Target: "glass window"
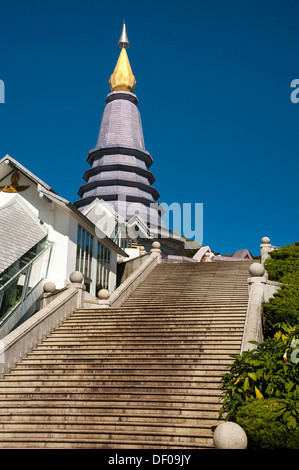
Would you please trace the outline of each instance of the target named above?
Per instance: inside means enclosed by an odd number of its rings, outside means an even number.
[[[81,271],[81,243],[82,231],[80,226],[78,226],[77,241],[77,246],[76,263],[76,269],[77,271]]]
[[[93,236],[83,228],[80,226],[78,226],[77,243],[76,269],[82,273],[84,277],[84,283],[88,292],[90,291],[90,284],[92,272],[92,262],[93,240]]]
[[[111,254],[110,250],[98,242],[97,247],[97,268],[96,291],[96,295],[101,288],[109,289],[110,260]]]
[[[36,257],[32,259],[26,254],[25,259],[29,260],[25,266],[23,257],[18,261],[17,265],[22,267],[15,274],[6,280],[6,283],[0,286],[0,323],[18,307],[22,301],[24,301],[28,295],[38,284],[42,279],[46,278],[47,274],[51,251],[52,243],[48,242],[44,242],[37,245],[35,250],[31,250],[31,254],[36,253]]]

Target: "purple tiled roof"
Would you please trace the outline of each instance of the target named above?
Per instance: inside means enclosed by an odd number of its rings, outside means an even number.
[[[159,194],[152,184],[155,180],[154,176],[148,169],[152,162],[152,157],[145,149],[141,119],[137,106],[138,100],[133,93],[122,91],[111,92],[107,97],[97,142],[96,147],[89,153],[88,158],[91,168],[85,172],[84,177],[86,183],[81,186],[77,194],[82,198],[74,203],[81,210],[98,196],[115,207],[118,196],[126,196],[127,204],[131,206],[128,212],[127,220],[136,213],[140,214],[145,222],[149,222],[149,217],[152,212],[149,205],[159,199]],[[132,204],[134,204],[134,213],[132,213]]]
[[[96,148],[103,148],[111,146],[123,146],[130,147],[142,150],[145,150],[143,134],[140,114],[135,103],[123,98],[122,94],[118,93],[121,97],[120,99],[114,100],[107,103],[103,115],[97,142]]]
[[[240,249],[242,250],[237,250],[232,256],[232,258],[243,259],[244,259],[247,255],[249,259],[252,259],[252,257],[248,250],[249,249]]]

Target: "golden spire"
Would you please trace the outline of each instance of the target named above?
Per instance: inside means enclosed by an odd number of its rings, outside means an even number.
[[[126,50],[129,46],[128,38],[126,32],[126,27],[124,21],[122,33],[118,44],[121,48],[121,52],[118,59],[116,66],[113,73],[110,78],[109,83],[111,91],[116,91],[121,90],[133,92],[136,84],[136,81],[131,68]]]

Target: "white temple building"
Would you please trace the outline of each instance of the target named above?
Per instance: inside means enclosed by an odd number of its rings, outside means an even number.
[[[87,296],[94,297],[102,287],[112,292],[116,287],[117,255],[124,259],[129,256],[122,248],[96,226],[93,221],[81,212],[67,200],[59,195],[48,185],[8,155],[0,160],[0,336],[2,330],[8,333],[5,324],[9,320],[9,330],[29,316],[38,308],[38,303],[45,281],[50,280],[59,290],[69,283],[69,277],[72,272],[79,271],[83,273]]]

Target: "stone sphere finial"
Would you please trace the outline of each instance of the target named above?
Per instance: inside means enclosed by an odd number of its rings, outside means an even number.
[[[49,281],[44,284],[43,289],[44,293],[54,293],[56,291],[56,287],[55,283],[54,283],[50,281]]]
[[[265,273],[265,269],[263,265],[259,263],[252,263],[249,268],[249,272],[250,276],[255,277],[260,277],[264,275]]]
[[[270,238],[268,237],[263,237],[261,241],[263,245],[264,244],[270,244]]]
[[[247,449],[248,442],[246,434],[242,427],[236,423],[228,421],[222,423],[218,425],[214,432],[213,439],[214,444],[216,449]]]
[[[155,249],[159,249],[161,248],[161,244],[157,241],[154,241],[152,244],[152,248]]]
[[[106,289],[102,288],[104,289],[100,289],[97,295],[100,300],[105,300],[109,299],[110,295],[110,292]]]
[[[73,283],[82,283],[83,279],[83,274],[79,271],[75,271],[70,274],[69,278],[72,284]]]

